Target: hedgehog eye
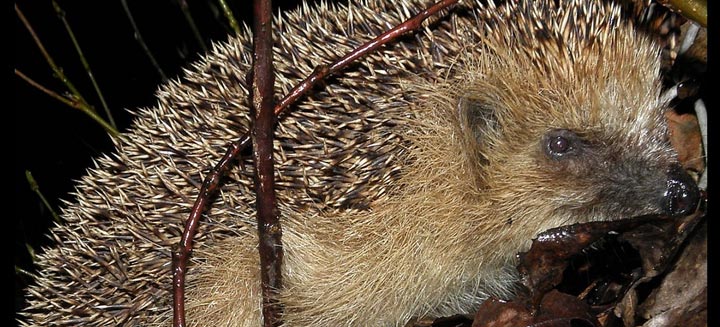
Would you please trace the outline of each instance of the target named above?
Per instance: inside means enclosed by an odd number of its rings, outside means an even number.
[[[555,136],[549,140],[549,144],[548,144],[550,152],[554,154],[562,154],[568,151],[570,147],[570,141],[565,138],[561,136]]]
[[[543,142],[545,154],[552,159],[559,159],[569,154],[573,153],[577,150],[577,146],[579,142],[578,137],[574,132],[567,130],[554,130],[547,133]]]

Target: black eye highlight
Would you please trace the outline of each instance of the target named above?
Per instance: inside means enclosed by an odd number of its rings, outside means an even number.
[[[577,134],[572,131],[564,129],[550,130],[545,136],[543,142],[543,148],[546,155],[552,159],[558,160],[577,154],[582,144],[582,141]]]

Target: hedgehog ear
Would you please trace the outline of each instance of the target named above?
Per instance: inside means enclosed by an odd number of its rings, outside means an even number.
[[[493,106],[481,100],[462,96],[459,100],[457,107],[460,126],[466,142],[466,146],[477,149],[476,151],[481,163],[488,162],[483,154],[487,152],[491,146],[490,138],[496,134],[499,127],[496,110]]]

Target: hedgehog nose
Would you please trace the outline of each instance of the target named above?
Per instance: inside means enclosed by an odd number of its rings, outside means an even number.
[[[664,195],[665,209],[666,213],[673,216],[682,216],[691,214],[696,211],[700,197],[700,192],[695,182],[685,170],[678,165],[675,165],[668,171],[667,188]]]

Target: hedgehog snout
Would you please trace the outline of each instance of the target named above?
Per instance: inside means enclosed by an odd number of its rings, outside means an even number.
[[[666,214],[674,216],[682,216],[691,214],[696,210],[700,197],[700,193],[696,183],[684,169],[678,165],[674,165],[667,171],[667,187],[664,193],[663,200],[663,208]]]

